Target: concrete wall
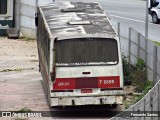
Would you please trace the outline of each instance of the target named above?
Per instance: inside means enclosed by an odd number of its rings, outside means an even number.
[[[137,103],[122,113],[118,115],[115,117],[111,118],[111,120],[160,120],[160,116],[158,117],[133,117],[131,115],[132,113],[137,114],[147,114],[147,112],[150,113],[158,114],[160,115],[158,111],[160,111],[160,46],[156,46],[152,41],[150,41],[147,39],[142,35],[133,29],[128,27],[123,24],[112,21],[112,23],[115,28],[115,29],[120,36],[121,47],[122,53],[124,53],[129,58],[129,62],[132,64],[135,64],[137,60],[137,58],[142,58],[146,63],[148,75],[148,78],[149,80],[154,82],[155,86],[150,90],[146,96]]]
[[[120,36],[121,48],[122,53],[124,53],[127,57],[128,55],[129,61],[131,64],[135,64],[137,62],[137,58],[142,58],[146,63],[148,75],[148,80],[153,81],[155,84],[160,78],[160,46],[158,46],[151,41],[150,41],[143,36],[143,35],[139,33],[135,30],[126,26],[125,25],[125,24],[114,22],[116,21],[112,21],[112,23],[115,29]]]
[[[160,81],[149,91],[149,92],[146,96],[137,103],[130,108],[120,114],[119,114],[116,116],[110,119],[111,120],[160,120],[160,112],[159,114],[160,108]],[[132,114],[140,114],[142,115],[140,116],[135,116],[137,117],[134,116],[133,118]],[[150,114],[159,115],[157,116],[148,116],[148,112]],[[146,114],[146,116],[144,116],[141,114]]]
[[[16,0],[16,4],[15,7],[16,11],[15,14],[16,20],[15,20],[16,22],[15,23],[16,27],[20,29],[21,33],[26,37],[33,38],[35,38],[35,22],[34,20],[36,11],[36,7],[37,3],[39,5],[47,4],[55,1],[53,0]]]

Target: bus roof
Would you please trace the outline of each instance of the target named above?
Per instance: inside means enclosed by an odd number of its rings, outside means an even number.
[[[99,4],[94,2],[57,2],[46,5],[40,6],[39,6],[41,13],[45,18],[44,20],[45,20],[48,25],[50,31],[52,35],[57,37],[66,36],[72,36],[72,37],[76,36],[80,36],[86,34],[94,35],[97,34],[106,34],[115,36],[117,34],[116,33],[111,24],[108,18]]]

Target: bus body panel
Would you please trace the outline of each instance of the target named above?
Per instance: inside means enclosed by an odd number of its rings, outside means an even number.
[[[121,71],[119,69],[119,65],[115,65],[117,66],[92,66],[76,67],[56,67],[56,76],[55,83],[57,79],[58,78],[62,80],[66,78],[74,78],[72,79],[81,78],[97,78],[97,80],[99,80],[103,79],[103,77],[107,79],[107,77],[109,77],[108,81],[110,78],[110,80],[114,79],[112,80],[116,79],[117,76],[120,77],[119,80],[119,86],[117,86],[123,88],[123,84],[121,79],[123,79],[121,75]],[[85,74],[85,73],[89,73],[90,74]],[[64,80],[67,81],[67,80],[68,79]]]
[[[120,44],[118,36],[111,24],[108,18],[98,3],[86,2],[64,2],[62,3],[52,3],[47,5],[39,6],[36,20],[38,21],[37,28],[37,43],[38,49],[40,70],[47,90],[48,100],[51,106],[62,106],[85,105],[90,105],[113,104],[122,104],[124,92],[123,91],[123,75],[121,55],[120,48]],[[105,49],[108,56],[112,56],[113,51],[117,56],[115,61],[103,61],[106,57],[101,56],[102,52],[105,54]],[[113,47],[105,41],[110,39],[110,42],[117,40],[115,45],[117,52],[113,49],[106,50]],[[95,46],[103,46],[102,48],[94,50]],[[77,52],[80,54],[76,54],[76,50],[72,49],[72,47],[77,48]],[[82,56],[81,61],[78,60],[79,56]],[[69,45],[70,40],[70,47],[67,48],[67,44]],[[96,43],[93,48],[91,44]],[[89,46],[84,47],[85,43]],[[91,50],[86,52],[87,48]],[[101,64],[98,63],[102,60]],[[106,42],[105,44],[100,42]],[[82,43],[82,46],[78,45]],[[87,57],[83,57],[84,54]],[[94,53],[94,56],[91,55]],[[90,51],[94,51],[93,53]],[[64,55],[68,55],[67,57]]]
[[[111,95],[113,96],[107,96],[99,95],[99,96],[83,97],[63,97],[51,98],[51,106],[73,106],[78,105],[76,106],[85,105],[97,105],[112,104],[110,105],[115,104],[122,104],[123,100],[123,97],[119,95],[120,96]]]

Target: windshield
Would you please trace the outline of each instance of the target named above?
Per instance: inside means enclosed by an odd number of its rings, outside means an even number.
[[[118,62],[118,52],[117,41],[113,39],[101,38],[78,38],[76,39],[60,40],[55,42],[56,55],[56,66],[67,66],[84,65],[88,65],[113,64],[117,64]]]

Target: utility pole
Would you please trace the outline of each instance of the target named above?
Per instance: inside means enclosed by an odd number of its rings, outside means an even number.
[[[148,40],[148,12],[149,0],[146,0],[146,14],[145,27],[145,36]]]

